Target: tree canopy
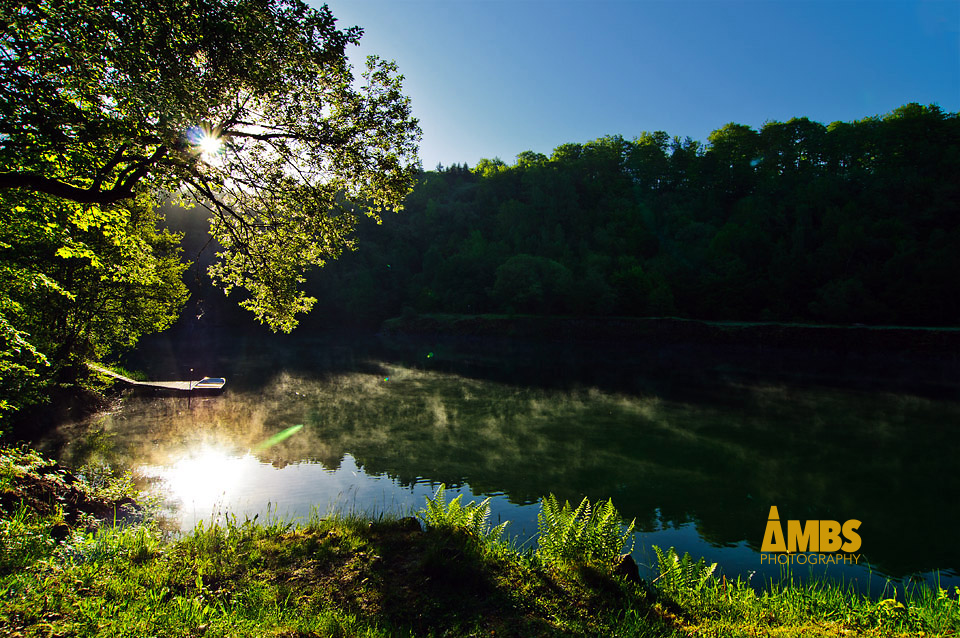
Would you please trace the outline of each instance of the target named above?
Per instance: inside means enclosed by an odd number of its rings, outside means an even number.
[[[224,288],[243,287],[250,295],[243,303],[274,329],[291,330],[296,312],[308,310],[312,303],[297,287],[304,269],[340,254],[355,221],[353,202],[373,213],[399,208],[417,170],[416,154],[419,131],[394,64],[370,57],[359,88],[345,56],[345,46],[359,42],[361,29],[338,30],[329,8],[312,9],[298,0],[158,0],[150,3],[108,2],[85,0],[43,0],[4,5],[0,74],[0,188],[31,191],[82,204],[108,206],[143,193],[198,202],[213,214],[212,233],[222,249],[214,277]]]
[[[241,305],[274,330],[291,330],[316,301],[301,290],[305,272],[350,248],[357,217],[399,210],[418,172],[417,147],[421,134],[395,64],[371,56],[361,77],[355,78],[345,50],[363,35],[359,27],[340,29],[327,6],[314,10],[299,0],[153,0],[143,3],[112,0],[27,0],[0,4],[0,302],[0,371],[32,366],[51,354],[49,344],[73,343],[70,356],[89,356],[120,342],[116,325],[123,325],[129,341],[168,324],[184,299],[176,237],[158,229],[158,207],[164,200],[199,206],[209,215],[217,258],[209,273],[227,293],[241,288]],[[153,299],[154,313],[137,310],[136,298]],[[49,326],[60,323],[72,338],[55,338]],[[111,323],[114,336],[106,337],[102,326]],[[57,299],[57,304],[40,305],[40,298]]]

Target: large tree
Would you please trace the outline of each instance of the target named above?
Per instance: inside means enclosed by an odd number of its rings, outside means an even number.
[[[340,31],[328,7],[313,10],[298,0],[154,0],[142,3],[125,0],[4,0],[0,46],[0,189],[29,190],[78,203],[109,206],[145,193],[197,202],[212,213],[212,233],[222,249],[212,275],[223,288],[244,287],[249,295],[242,304],[275,329],[291,330],[297,312],[308,310],[313,302],[298,287],[305,269],[337,255],[348,243],[358,208],[373,214],[399,207],[418,169],[416,153],[420,132],[394,64],[370,57],[361,83],[354,78],[344,50],[363,33],[357,26]]]
[[[315,301],[302,291],[303,274],[350,247],[357,216],[399,209],[420,168],[416,155],[420,132],[394,64],[370,56],[361,77],[355,78],[345,53],[363,34],[358,26],[340,30],[327,6],[316,10],[297,0],[0,0],[0,389],[7,398],[23,392],[24,382],[47,361],[95,357],[170,323],[185,298],[175,237],[158,230],[160,203],[174,200],[208,215],[217,258],[209,273],[223,290],[242,289],[240,303],[273,329],[289,331]]]

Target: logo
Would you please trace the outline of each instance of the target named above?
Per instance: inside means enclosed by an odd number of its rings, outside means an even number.
[[[794,564],[858,564],[861,555],[855,553],[861,548],[861,538],[857,532],[862,522],[853,518],[842,523],[834,520],[786,520],[786,535],[780,519],[777,507],[771,506],[761,548],[761,563]]]

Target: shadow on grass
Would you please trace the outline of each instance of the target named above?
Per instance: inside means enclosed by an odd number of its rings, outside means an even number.
[[[465,533],[436,529],[421,532],[409,519],[385,522],[353,523],[345,534],[345,524],[304,532],[293,532],[278,543],[273,575],[293,591],[309,591],[321,597],[324,604],[412,635],[490,635],[503,636],[610,635],[611,626],[630,609],[633,617],[648,617],[649,608],[644,597],[633,586],[589,570],[549,571],[533,566],[512,552],[497,553]],[[638,635],[672,635],[672,631],[654,618],[649,629]]]

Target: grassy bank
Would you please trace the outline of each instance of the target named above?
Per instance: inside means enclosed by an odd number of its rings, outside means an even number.
[[[538,550],[518,549],[503,531],[487,524],[488,506],[448,502],[441,492],[412,518],[340,514],[299,522],[226,519],[184,535],[164,533],[146,508],[133,502],[130,482],[99,467],[68,471],[28,450],[5,450],[0,457],[0,633],[12,636],[543,636],[951,636],[960,632],[958,593],[916,588],[895,599],[871,600],[843,588],[823,583],[771,587],[759,595],[746,583],[717,577],[710,566],[667,550],[659,553],[659,578],[649,582],[618,574],[620,554],[629,550],[629,536],[611,502],[573,509],[545,498],[541,515],[541,538]]]

